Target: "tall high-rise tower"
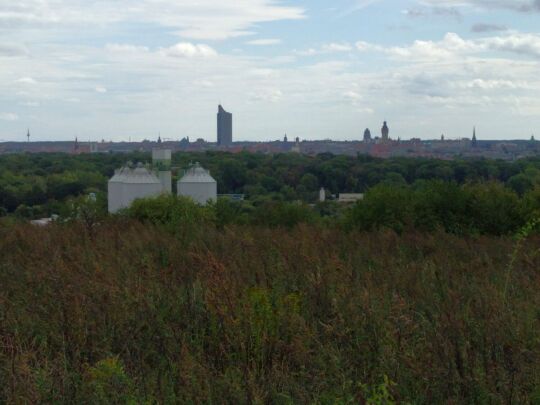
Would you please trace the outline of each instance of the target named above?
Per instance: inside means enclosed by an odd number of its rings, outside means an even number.
[[[474,126],[473,131],[473,135],[471,145],[472,143],[472,147],[476,147],[477,145],[477,143],[476,130]]]
[[[232,137],[232,114],[224,110],[220,104],[218,107],[217,122],[217,139],[218,145],[223,146],[227,146],[233,144]]]
[[[383,126],[381,130],[382,140],[385,141],[389,140],[389,129],[386,121],[384,121]]]

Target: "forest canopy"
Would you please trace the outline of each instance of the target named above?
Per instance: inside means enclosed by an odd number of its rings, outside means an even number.
[[[475,160],[450,160],[397,158],[384,160],[362,155],[354,157],[325,154],[310,156],[295,154],[281,154],[204,152],[200,153],[177,153],[173,155],[173,184],[191,162],[199,162],[210,171],[217,181],[219,194],[245,194],[245,202],[235,204],[222,200],[212,207],[211,217],[220,226],[246,223],[273,226],[293,226],[299,223],[325,222],[342,225],[346,228],[366,230],[387,227],[399,232],[408,227],[429,231],[440,229],[454,233],[511,234],[540,215],[540,158],[528,159],[513,162],[483,159]],[[74,156],[65,154],[25,154],[0,156],[0,214],[25,219],[38,218],[54,214],[69,217],[78,198],[92,192],[97,195],[98,211],[105,212],[107,182],[117,168],[129,161],[150,163],[151,155],[144,153],[125,154],[91,154]],[[365,199],[352,207],[345,207],[332,201],[332,197],[342,193],[365,193]],[[320,187],[324,187],[330,201],[317,203]],[[173,202],[161,204],[162,209],[172,209],[180,203]],[[139,217],[132,209],[131,216]]]

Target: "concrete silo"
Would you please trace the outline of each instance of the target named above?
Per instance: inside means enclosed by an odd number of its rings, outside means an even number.
[[[177,182],[177,192],[179,196],[184,196],[191,197],[196,202],[202,205],[206,205],[208,201],[217,201],[217,181],[212,177],[208,171],[201,167],[198,162],[187,170],[182,178]]]
[[[140,162],[136,168],[124,167],[115,173],[115,174],[110,180],[108,186],[108,207],[110,213],[114,213],[123,208],[129,207],[135,199],[159,196],[162,192],[162,184],[159,179],[142,165]]]
[[[125,172],[131,170],[126,166],[116,170],[114,176],[109,180],[108,185],[108,211],[111,213],[117,212],[119,209],[123,208],[123,188],[125,176]]]

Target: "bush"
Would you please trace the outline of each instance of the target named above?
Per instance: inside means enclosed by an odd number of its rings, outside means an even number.
[[[202,225],[211,223],[214,219],[213,211],[211,207],[204,207],[199,205],[189,198],[185,197],[179,197],[172,195],[164,195],[154,198],[148,198],[135,200],[129,208],[124,212],[128,217],[137,219],[143,222],[148,222],[163,228],[172,233],[186,236],[196,231]]]
[[[364,200],[358,201],[349,212],[345,220],[345,226],[349,229],[371,230],[383,227],[390,228],[397,232],[402,232],[407,225],[412,223],[412,207],[413,195],[411,191],[408,187],[396,187],[382,184],[371,189],[365,194]]]
[[[286,227],[291,228],[302,223],[313,223],[316,219],[314,210],[305,204],[297,203],[292,203],[277,201],[269,201],[263,203],[256,208],[251,217],[251,224],[272,227]]]

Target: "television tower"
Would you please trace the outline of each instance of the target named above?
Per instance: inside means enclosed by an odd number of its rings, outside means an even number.
[[[27,142],[29,142],[30,138],[30,132],[28,128],[27,132],[27,136],[26,134],[27,138]]]

